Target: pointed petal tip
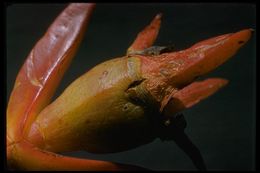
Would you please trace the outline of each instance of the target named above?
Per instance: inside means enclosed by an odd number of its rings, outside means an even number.
[[[222,78],[208,78],[210,79],[206,79],[205,82],[207,81],[208,83],[213,84],[219,87],[219,88],[223,87],[229,83],[230,82],[226,79]]]
[[[161,13],[158,13],[155,17],[155,19],[160,20],[161,20],[161,19],[163,15],[163,13],[159,12]]]
[[[237,32],[230,37],[232,37],[236,39],[239,45],[240,43],[241,45],[241,46],[247,42],[251,37],[254,31],[254,29],[250,28],[249,29],[245,29]]]
[[[178,58],[174,57],[172,59],[176,61],[180,58],[182,68],[177,68],[180,69],[177,74],[175,72],[174,80],[177,84],[177,82],[181,84],[194,79],[194,76],[201,76],[210,72],[218,67],[236,54],[238,50],[248,42],[251,37],[253,31],[250,27],[249,29],[240,30],[240,31],[233,33],[222,35],[205,40],[198,43],[194,45],[190,48],[185,51]]]
[[[158,25],[160,25],[163,14],[161,13],[157,13],[156,16],[155,16],[150,24],[151,26],[155,25],[157,27],[161,27]]]
[[[201,81],[196,81],[179,90],[179,91],[175,93],[171,96],[171,100],[167,103],[163,109],[164,113],[164,115],[170,117],[179,112],[185,109],[190,108],[195,105],[204,100],[215,93],[222,88],[228,83],[228,79],[218,78],[211,78]]]
[[[252,32],[250,33],[254,33],[255,29],[251,28],[248,29]]]
[[[127,53],[128,55],[131,54],[136,51],[140,51],[152,46],[156,39],[160,29],[162,13],[158,13],[146,27],[140,32],[138,34],[136,38],[130,47],[127,49]]]

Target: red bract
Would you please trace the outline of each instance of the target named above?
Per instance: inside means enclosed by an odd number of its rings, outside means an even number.
[[[174,123],[176,113],[192,106],[211,95],[228,83],[226,79],[213,78],[202,81],[194,81],[197,77],[210,72],[233,56],[251,37],[252,29],[247,29],[231,34],[227,34],[202,41],[184,50],[174,52],[166,47],[151,47],[157,37],[161,21],[161,14],[156,15],[152,22],[140,33],[127,51],[127,55],[101,63],[77,79],[54,101],[50,104],[50,100],[76,52],[84,33],[95,4],[75,3],[68,6],[56,19],[44,35],[37,43],[28,56],[17,77],[7,108],[7,157],[9,167],[13,169],[32,170],[129,170],[144,169],[140,167],[110,162],[75,158],[63,156],[55,153],[67,151],[84,150],[95,153],[108,153],[128,150],[150,142],[157,138],[170,139],[174,137],[163,134],[167,130],[171,130]]]

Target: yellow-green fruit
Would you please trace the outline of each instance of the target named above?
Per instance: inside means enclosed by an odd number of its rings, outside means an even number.
[[[148,93],[138,84],[138,89],[134,88],[136,82],[143,80],[140,72],[141,64],[140,59],[133,57],[124,57],[110,60],[98,65],[74,81],[53,103],[48,106],[40,113],[32,127],[29,137],[30,141],[36,143],[40,135],[41,141],[40,146],[48,150],[57,152],[79,150],[83,149],[90,152],[100,153],[121,151],[136,147],[149,142],[155,138],[156,134],[153,122],[153,115],[148,113],[145,102],[149,102],[145,96]],[[140,97],[137,99],[144,99],[139,101],[145,104],[140,104],[133,98],[136,96]]]

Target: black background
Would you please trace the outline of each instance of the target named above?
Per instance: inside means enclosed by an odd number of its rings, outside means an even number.
[[[195,3],[117,4],[103,4],[96,6],[84,39],[79,51],[66,74],[55,96],[59,95],[69,83],[88,70],[99,63],[112,58],[124,55],[126,50],[133,40],[138,32],[146,26],[157,13],[162,12],[163,16],[161,29],[155,45],[165,45],[174,44],[177,50],[186,48],[197,42],[214,36],[237,31],[247,28],[256,28],[256,9],[254,4],[238,3]],[[256,39],[255,34],[248,43],[230,60],[206,77],[221,77],[229,79],[230,83],[223,89],[211,97],[190,109],[183,112],[188,123],[186,132],[201,151],[209,170],[255,170],[255,108],[256,90],[255,86],[256,68]],[[12,4],[6,8],[7,78],[7,101],[17,74],[25,59],[36,42],[45,32],[51,23],[67,4]],[[172,142],[162,142],[157,139],[151,143],[132,150],[113,154],[101,155],[90,154],[86,152],[73,152],[64,154],[73,156],[114,161],[139,165],[154,170],[195,170],[194,166],[186,155]]]

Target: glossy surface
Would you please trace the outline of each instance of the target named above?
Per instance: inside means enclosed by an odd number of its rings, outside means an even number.
[[[156,136],[151,132],[155,130],[150,121],[150,114],[145,114],[144,107],[131,101],[126,91],[133,82],[140,79],[140,61],[135,58],[128,58],[119,58],[107,61],[96,66],[73,82],[57,99],[45,108],[38,116],[29,135],[29,139],[33,144],[40,133],[44,140],[39,145],[44,149],[56,152],[80,150],[85,150],[89,152],[100,153],[106,153],[117,152],[131,149],[145,143],[151,142]],[[36,128],[38,131],[34,132]]]
[[[196,126],[196,125],[197,124],[193,125]],[[192,128],[195,129],[197,128]],[[239,12],[238,14],[240,14]],[[203,116],[203,118],[204,118],[204,117]],[[195,133],[195,132],[194,131],[194,133]]]
[[[70,157],[66,157],[42,150],[35,145],[28,143],[26,138],[27,132],[31,127],[31,125],[37,115],[49,101],[67,67],[70,63],[71,58],[73,58],[81,39],[93,8],[93,4],[70,4],[59,16],[50,27],[48,31],[36,45],[26,60],[17,77],[15,85],[11,95],[7,110],[7,161],[10,169],[31,170],[102,170],[135,169],[135,167],[121,165],[109,162],[101,162],[84,159],[79,159]]]

